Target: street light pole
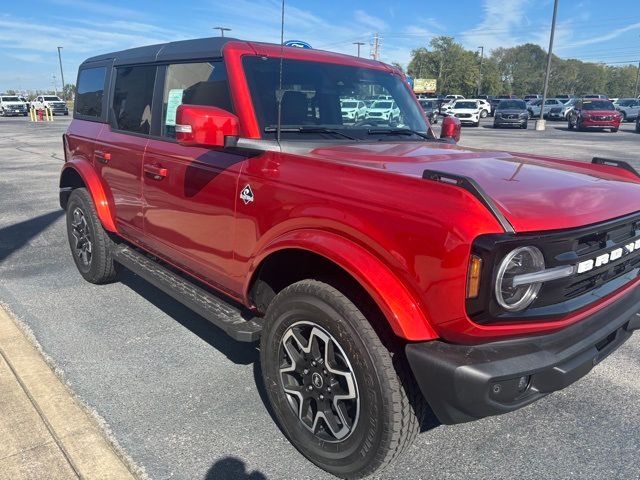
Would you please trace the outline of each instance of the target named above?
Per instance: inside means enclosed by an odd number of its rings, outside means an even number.
[[[62,98],[66,100],[65,96],[65,92],[64,87],[65,89],[65,84],[63,70],[61,58],[61,49],[64,47],[58,46],[57,48],[58,52],[60,71],[61,75],[62,87]]]
[[[225,35],[224,34],[225,31],[231,31],[231,29],[230,28],[222,27],[219,26],[212,29],[217,30],[215,29],[220,30],[220,34],[223,39]]]
[[[365,44],[364,42],[353,42],[354,45],[357,45],[357,56],[360,57],[360,50],[362,45],[366,45]]]
[[[635,87],[635,96],[637,99],[639,95],[640,77],[640,60],[638,64],[638,69],[636,82]]]
[[[481,92],[482,72],[483,62],[484,50],[484,46],[479,46],[478,48],[480,49],[481,53],[479,71],[478,86],[477,95],[479,96]]]
[[[540,105],[540,117],[536,124],[536,131],[544,131],[546,127],[544,116],[544,110],[548,89],[551,67],[553,46],[555,31],[557,14],[558,4],[558,0],[554,0],[554,6],[551,29],[547,63],[543,93],[542,101]]]

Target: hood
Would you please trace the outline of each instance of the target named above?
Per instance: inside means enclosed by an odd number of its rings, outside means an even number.
[[[640,211],[640,180],[633,180],[621,169],[565,160],[457,147],[453,145],[410,142],[400,143],[379,143],[355,144],[318,148],[310,152],[310,156],[331,161],[382,170],[388,173],[422,178],[423,171],[427,169],[466,176],[475,180],[492,199],[517,232],[527,232],[573,228],[597,223]],[[429,180],[424,180],[427,189]]]
[[[589,115],[602,116],[619,115],[619,112],[615,110],[582,110],[581,112],[584,116],[584,114]]]

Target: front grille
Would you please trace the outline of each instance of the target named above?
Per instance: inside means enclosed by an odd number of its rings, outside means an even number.
[[[503,114],[502,117],[504,119],[517,119],[518,117],[518,115],[516,114]]]
[[[474,250],[484,258],[486,269],[481,273],[486,278],[495,278],[494,266],[509,252],[522,245],[535,245],[543,252],[546,268],[551,268],[569,265],[573,266],[593,260],[591,267],[582,273],[575,273],[568,277],[543,283],[536,300],[525,311],[510,313],[500,308],[495,301],[492,290],[493,281],[484,286],[478,299],[467,301],[467,312],[479,323],[494,323],[520,321],[533,321],[556,320],[567,316],[611,294],[639,278],[640,274],[640,249],[634,247],[640,238],[640,214],[636,214],[595,225],[569,230],[535,234],[487,236],[481,237],[474,242]],[[611,260],[610,253],[622,248],[622,256]],[[607,263],[595,263],[596,258],[607,255]]]
[[[613,117],[611,116],[593,116],[592,119],[598,121],[609,121],[613,119]]]
[[[369,113],[369,116],[382,116],[382,113],[380,112],[373,112]]]
[[[459,118],[470,118],[473,116],[470,114],[465,113],[462,113],[454,115]]]

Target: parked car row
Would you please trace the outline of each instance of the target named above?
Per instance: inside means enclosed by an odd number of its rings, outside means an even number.
[[[400,109],[393,98],[388,95],[380,95],[376,96],[368,96],[363,99],[353,98],[340,99],[342,119],[344,124],[355,124],[359,122],[373,122],[384,121],[385,123],[396,124],[401,122],[400,113]]]
[[[49,107],[54,115],[68,115],[69,113],[66,102],[55,95],[40,95],[30,102],[25,97],[18,95],[0,95],[0,116],[27,116],[30,109],[40,110]]]

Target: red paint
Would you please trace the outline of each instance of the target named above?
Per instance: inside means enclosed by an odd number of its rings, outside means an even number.
[[[212,150],[166,140],[122,134],[96,123],[74,119],[67,134],[69,159],[64,168],[75,168],[88,185],[105,227],[140,245],[179,268],[251,307],[248,292],[254,274],[269,255],[284,249],[305,249],[327,258],[351,274],[375,300],[398,336],[414,341],[443,337],[451,341],[471,343],[511,336],[547,332],[575,323],[638,286],[637,282],[570,317],[557,321],[481,327],[470,320],[465,313],[466,272],[472,243],[478,235],[503,232],[497,220],[472,194],[456,186],[421,179],[425,168],[473,177],[487,193],[518,232],[544,231],[585,226],[639,211],[640,181],[622,169],[529,155],[485,151],[432,142],[384,142],[326,145],[302,155],[267,151],[247,158],[231,150]],[[254,55],[326,62],[395,71],[382,63],[325,52],[234,41],[223,47],[235,116],[199,107],[180,107],[178,123],[192,122],[199,137],[180,141],[221,147],[227,135],[256,139],[261,137],[242,66],[242,56]],[[255,201],[244,204],[239,193],[250,184]],[[94,161],[95,150],[112,155],[107,163]]]
[[[179,143],[184,146],[219,147],[224,147],[226,137],[239,137],[239,121],[238,117],[220,108],[204,106],[185,105],[181,105],[177,108],[176,117],[177,128],[182,128],[191,131],[176,131],[176,138]]]

